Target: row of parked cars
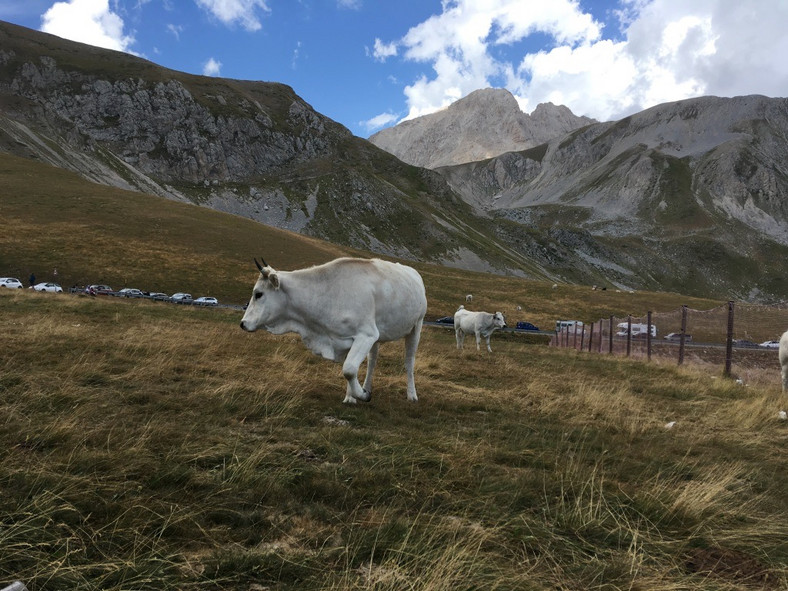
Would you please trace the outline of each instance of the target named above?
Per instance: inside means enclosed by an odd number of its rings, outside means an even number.
[[[51,282],[43,282],[30,286],[30,288],[36,291],[62,293],[63,289],[59,284]],[[0,277],[0,288],[20,289],[24,287],[22,283],[19,279],[10,277]]]
[[[216,297],[205,296],[194,299],[190,293],[180,292],[175,293],[170,296],[165,293],[143,291],[136,288],[124,288],[118,291],[114,291],[110,286],[102,284],[94,284],[86,287],[84,291],[90,295],[106,295],[118,297],[137,298],[144,298],[159,301],[167,301],[180,304],[211,306],[217,306],[219,302]]]
[[[138,298],[145,298],[160,301],[167,301],[182,304],[209,306],[217,306],[219,302],[215,297],[206,296],[193,299],[191,294],[183,292],[176,293],[171,296],[160,292],[149,292],[134,288],[124,288],[115,292],[110,286],[102,284],[91,284],[84,289],[84,293],[91,295],[109,295],[117,297]],[[59,284],[52,282],[42,282],[30,287],[36,291],[59,293],[63,293],[63,289]],[[0,288],[20,289],[24,287],[20,279],[9,277],[0,277]]]

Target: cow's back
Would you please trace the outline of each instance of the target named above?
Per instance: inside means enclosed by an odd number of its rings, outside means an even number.
[[[375,278],[372,284],[374,289],[375,319],[382,340],[392,340],[400,338],[423,320],[427,310],[426,290],[420,274],[411,267],[378,259],[371,260]]]
[[[304,312],[314,316],[317,322],[337,332],[351,332],[359,326],[375,324],[380,334],[380,341],[396,340],[407,334],[423,319],[427,309],[426,293],[423,281],[418,272],[410,267],[377,259],[340,258],[323,265],[296,272],[301,289],[299,295],[309,294],[309,302],[303,302]]]
[[[479,312],[474,312],[461,308],[455,314],[455,329],[459,329],[468,334],[475,332],[476,328],[477,319]]]

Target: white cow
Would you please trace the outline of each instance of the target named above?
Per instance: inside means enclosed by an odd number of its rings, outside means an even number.
[[[262,328],[274,334],[298,333],[306,347],[313,353],[336,362],[343,362],[343,374],[348,382],[344,403],[354,403],[358,400],[370,401],[373,375],[380,343],[404,338],[407,379],[407,399],[414,402],[418,400],[414,380],[414,364],[427,303],[423,280],[417,271],[410,267],[377,259],[341,258],[322,265],[294,271],[276,271],[263,261],[262,265],[255,260],[260,273],[240,325],[243,330],[251,332]],[[358,380],[358,370],[365,357],[369,357],[363,390]]]
[[[781,366],[782,388],[784,393],[788,393],[788,330],[781,335],[779,347],[779,361]]]
[[[499,329],[506,328],[505,318],[501,312],[496,312],[493,314],[485,312],[474,312],[466,310],[462,304],[454,315],[454,324],[456,340],[458,349],[462,349],[465,335],[468,334],[475,334],[477,350],[480,350],[480,338],[483,336],[486,340],[487,348],[488,352],[492,352],[490,345],[490,337],[494,330]]]
[[[472,302],[473,297],[472,294],[467,294],[465,298],[466,303],[468,303]]]

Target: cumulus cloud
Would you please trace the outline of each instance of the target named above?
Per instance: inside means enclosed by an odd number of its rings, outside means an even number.
[[[443,0],[442,11],[408,30],[402,38],[387,42],[376,40],[374,58],[380,60],[400,54],[405,60],[430,66],[403,89],[408,105],[407,119],[436,111],[479,88],[491,86],[509,88],[527,113],[543,101],[566,105],[576,113],[603,120],[616,119],[656,104],[707,94],[726,96],[754,93],[782,96],[788,86],[788,64],[781,58],[788,50],[788,1],[764,0],[756,4],[730,0],[621,0],[607,29],[575,0]],[[534,38],[540,39],[541,49],[532,45]]]
[[[253,32],[263,28],[258,16],[258,10],[267,13],[271,11],[265,0],[195,0],[198,6],[205,10],[224,24],[230,26],[238,24],[248,31]]]
[[[376,37],[372,54],[375,59],[382,62],[389,58],[397,55],[397,44],[393,42],[388,44],[384,43],[378,38]]]
[[[203,64],[203,75],[208,76],[220,76],[222,64],[221,62],[211,57]]]
[[[55,3],[42,15],[41,31],[56,35],[60,37],[103,48],[133,53],[130,48],[135,42],[133,35],[123,34],[124,23],[122,18],[110,9],[108,0],[69,0]]]
[[[383,113],[366,121],[359,122],[360,125],[369,131],[374,131],[390,125],[398,120],[400,116],[392,113]]]

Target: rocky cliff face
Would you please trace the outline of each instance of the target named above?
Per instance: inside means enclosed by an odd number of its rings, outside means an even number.
[[[411,164],[432,169],[444,166],[484,160],[507,152],[524,150],[541,144],[575,129],[591,124],[594,120],[573,115],[568,108],[547,103],[539,105],[531,115],[522,112],[516,100],[507,90],[489,88],[476,91],[439,112],[417,118],[380,131],[369,138],[372,143]]]
[[[194,203],[369,251],[485,270],[523,273],[536,267],[528,260],[512,256],[503,246],[483,247],[466,236],[468,223],[494,242],[490,222],[479,219],[448,187],[438,174],[409,166],[350,133],[347,129],[316,112],[286,85],[210,78],[170,71],[130,55],[98,49],[0,22],[0,149],[75,171],[93,181]]]
[[[785,257],[788,252],[788,169],[783,158],[788,146],[788,100],[750,96],[727,99],[706,97],[661,105],[620,121],[590,125],[527,151],[508,153],[489,160],[439,169],[452,187],[479,210],[533,228],[570,230],[584,236],[575,253],[626,282],[626,269],[677,291],[687,291],[682,285],[702,283],[710,290],[738,275],[738,297],[751,298],[766,291],[781,300],[786,284]],[[628,245],[626,254],[608,247],[615,243]]]

